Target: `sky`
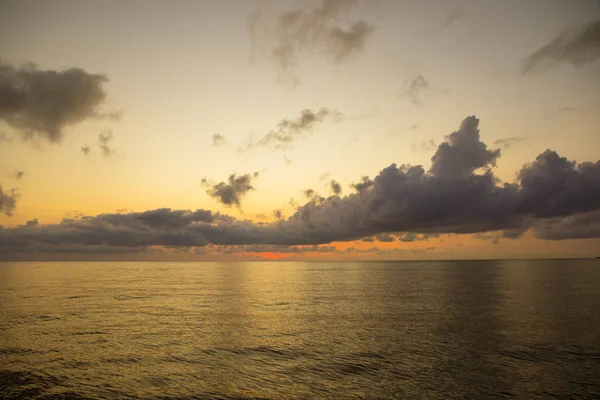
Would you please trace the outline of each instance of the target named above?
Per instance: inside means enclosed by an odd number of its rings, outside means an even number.
[[[111,1],[5,0],[0,10],[0,260],[367,260],[588,257],[600,255],[600,2],[580,0],[434,1],[390,0],[240,1]]]

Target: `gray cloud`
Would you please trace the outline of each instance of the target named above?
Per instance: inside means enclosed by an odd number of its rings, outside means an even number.
[[[271,147],[276,150],[289,148],[297,139],[304,137],[304,135],[312,130],[316,124],[325,122],[327,118],[335,122],[341,120],[341,114],[337,111],[323,107],[317,112],[307,109],[302,110],[300,117],[293,119],[284,119],[279,122],[276,128],[268,133],[258,141],[249,143],[238,150],[242,152],[258,147]]]
[[[234,205],[241,209],[241,201],[246,194],[255,189],[252,185],[252,180],[258,177],[259,173],[256,172],[252,174],[246,174],[238,176],[232,174],[228,177],[228,181],[214,184],[209,183],[206,179],[201,180],[204,187],[205,186],[207,194],[223,204],[230,207]]]
[[[432,165],[429,171],[432,175],[439,176],[446,176],[450,178],[457,177],[467,177],[471,176],[475,170],[486,167],[495,166],[496,160],[500,155],[500,150],[488,150],[486,145],[480,141],[480,137],[478,128],[479,120],[473,116],[464,119],[460,126],[459,130],[446,137],[446,142],[440,144],[436,152],[432,158]]]
[[[342,192],[342,188],[340,184],[336,181],[335,180],[331,180],[329,184],[329,186],[334,194],[334,195],[339,196]]]
[[[359,193],[360,193],[368,189],[373,186],[374,182],[367,176],[363,176],[360,182],[351,184],[350,187],[354,189]]]
[[[12,216],[15,208],[18,196],[16,189],[12,189],[6,193],[3,189],[1,184],[0,186],[0,213],[3,213],[8,216]]]
[[[362,51],[376,28],[363,20],[355,21],[344,27],[338,24],[335,20],[363,1],[357,0],[321,0],[317,5],[313,6],[308,2],[300,2],[301,6],[293,10],[274,14],[270,13],[266,2],[261,2],[258,11],[250,17],[249,25],[253,51],[263,42],[279,69],[281,82],[290,83],[295,86],[299,81],[294,72],[296,66],[300,63],[300,54],[320,54],[328,56],[335,62],[340,62]],[[264,29],[269,22],[274,22],[274,26],[268,37],[259,38],[260,28]]]
[[[105,75],[97,74],[91,74],[79,68],[73,68],[61,71],[47,70],[42,70],[31,64],[18,68],[0,62],[0,119],[20,132],[21,136],[28,139],[45,139],[52,143],[59,143],[64,138],[64,129],[90,118],[103,118],[111,116],[100,109],[106,98],[104,84],[109,81]]]
[[[429,83],[426,78],[419,74],[409,79],[405,83],[403,93],[404,96],[407,96],[412,103],[417,106],[422,106],[421,94],[430,88]]]
[[[80,149],[81,151],[84,155],[88,155],[91,151],[91,148],[87,145],[85,145]]]
[[[337,62],[344,60],[364,48],[369,37],[375,31],[375,27],[363,21],[359,21],[352,24],[347,30],[336,26],[331,28],[327,38],[328,44],[334,57]]]
[[[509,148],[514,144],[518,143],[524,140],[524,138],[522,137],[508,137],[510,138],[505,138],[496,140],[493,144],[501,146],[505,149]]]
[[[550,42],[533,53],[524,59],[522,71],[523,74],[529,74],[534,73],[558,63],[569,63],[577,67],[580,67],[593,62],[600,58],[600,20],[595,20],[577,28],[565,30]]]
[[[600,211],[592,211],[592,212],[574,215],[573,216],[552,218],[536,221],[533,227],[538,237],[542,239],[551,240],[579,239],[594,238],[600,237]]]
[[[432,140],[425,140],[417,143],[413,143],[411,146],[411,150],[414,152],[429,152],[433,150],[437,147],[434,141]]]
[[[303,193],[306,198],[311,199],[316,195],[316,192],[314,190],[309,188],[309,189],[304,190]]]
[[[218,134],[212,134],[212,145],[213,147],[217,147],[222,146],[226,144],[226,140],[224,136],[221,134],[216,133]]]
[[[318,180],[320,181],[324,181],[328,179],[330,177],[331,173],[332,172],[328,171],[319,176]]]
[[[163,209],[141,213],[103,214],[93,217],[77,216],[63,220],[60,224],[0,229],[0,246],[6,251],[28,252],[30,248],[74,245],[135,247],[155,245],[176,246],[242,245],[271,245],[290,246],[326,244],[337,241],[348,241],[385,234],[406,242],[422,240],[441,234],[488,234],[501,231],[504,238],[515,238],[531,227],[540,238],[556,239],[595,236],[598,230],[585,226],[595,221],[600,210],[600,161],[579,163],[567,160],[549,149],[519,170],[516,183],[501,183],[491,170],[500,155],[499,150],[489,149],[480,139],[477,117],[467,117],[457,131],[449,134],[432,157],[432,164],[427,173],[422,166],[392,164],[384,169],[358,193],[324,198],[312,192],[304,205],[298,207],[291,216],[271,223],[257,223],[203,210],[192,211]],[[211,195],[225,204],[237,206],[242,195],[252,188],[249,175],[238,177],[232,175],[227,183],[223,182],[210,188]]]
[[[103,156],[107,157],[115,153],[114,149],[110,148],[109,144],[112,140],[113,138],[113,134],[111,130],[105,130],[105,131],[99,134],[98,139],[99,146]],[[84,154],[86,154],[87,156],[87,154],[84,150]],[[83,152],[83,147],[82,150]]]

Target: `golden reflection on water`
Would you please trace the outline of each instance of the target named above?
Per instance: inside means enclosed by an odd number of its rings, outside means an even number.
[[[565,263],[520,261],[379,263],[12,263],[0,264],[0,396],[36,388],[38,395],[74,393],[84,397],[179,397],[348,398],[363,397],[409,398],[445,395],[490,396],[501,393],[524,397],[546,392],[558,395],[600,392],[600,380],[591,371],[600,370],[600,337],[595,325],[600,317],[600,273],[594,260]]]

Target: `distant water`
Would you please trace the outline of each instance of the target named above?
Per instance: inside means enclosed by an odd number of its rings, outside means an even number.
[[[557,260],[553,261],[503,261],[331,263],[0,263],[0,398],[75,398],[147,399],[206,398],[234,399],[383,398],[409,399],[566,398],[600,398],[600,260]]]

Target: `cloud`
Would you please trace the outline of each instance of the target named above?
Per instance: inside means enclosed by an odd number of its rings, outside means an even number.
[[[309,109],[302,110],[300,117],[293,119],[283,119],[278,123],[276,128],[268,133],[262,138],[255,142],[250,141],[246,146],[240,148],[239,151],[243,152],[258,147],[270,147],[276,150],[289,148],[297,139],[304,137],[306,133],[310,132],[316,124],[325,122],[328,118],[335,122],[341,120],[341,114],[337,111],[323,107],[318,111],[313,111]]]
[[[413,143],[411,146],[411,150],[414,152],[429,152],[433,150],[437,147],[434,141],[432,140],[425,140],[417,143]]]
[[[330,29],[327,41],[334,58],[337,62],[344,60],[364,48],[369,37],[375,31],[375,27],[361,20],[352,24],[348,29],[345,29],[335,26]]]
[[[340,184],[336,181],[335,180],[331,180],[329,184],[329,186],[334,194],[334,195],[339,196],[342,192],[342,188]]]
[[[22,178],[23,178],[23,177],[25,173],[24,171],[16,171],[14,175],[14,177],[18,180]]]
[[[292,160],[289,157],[285,156],[284,157],[284,161],[286,165],[290,165],[292,164]]]
[[[323,181],[327,180],[330,176],[331,175],[331,171],[328,171],[319,176],[318,181]]]
[[[113,134],[111,130],[107,130],[99,134],[98,139],[99,146],[103,156],[107,157],[115,153],[115,150],[109,147],[109,143],[111,142],[113,138]],[[86,153],[84,152],[84,154],[88,154]],[[82,150],[83,152],[83,147]]]
[[[87,145],[85,145],[80,149],[81,151],[84,155],[88,155],[91,151],[91,148]]]
[[[458,9],[454,9],[446,18],[445,21],[444,26],[447,27],[463,17],[465,15],[464,14],[463,10],[456,8]]]
[[[421,106],[422,104],[420,97],[422,93],[430,88],[429,83],[426,78],[419,74],[407,80],[404,85],[403,95],[408,97],[413,104],[417,106]]]
[[[226,140],[224,136],[220,134],[217,133],[212,135],[212,145],[213,147],[217,147],[222,146],[226,144]]]
[[[0,213],[3,213],[8,216],[12,216],[16,207],[16,204],[18,196],[16,189],[12,189],[6,193],[3,189],[1,184],[0,186]]]
[[[451,178],[462,177],[470,177],[476,169],[495,166],[496,160],[500,155],[500,149],[488,150],[486,145],[480,141],[480,137],[478,127],[479,121],[476,117],[472,116],[464,119],[460,126],[459,130],[446,137],[446,141],[440,144],[436,152],[432,158],[432,165],[429,171],[432,175]]]
[[[259,173],[255,172],[256,173],[237,176],[234,174],[229,175],[227,182],[222,182],[214,184],[210,184],[206,179],[202,179],[202,184],[205,186],[207,194],[226,206],[236,206],[241,209],[241,201],[246,194],[255,189],[252,185],[252,180],[258,177]]]
[[[31,64],[18,68],[0,62],[0,119],[21,133],[21,137],[28,139],[45,139],[52,143],[60,143],[64,137],[66,128],[92,118],[108,118],[108,114],[100,109],[106,98],[104,86],[109,80],[105,75],[97,74],[91,74],[80,68],[75,68],[59,71],[38,69],[35,65]]]
[[[580,67],[591,63],[600,58],[600,20],[595,20],[579,27],[565,30],[560,33],[557,37],[524,59],[523,63],[522,74],[528,74],[535,73],[559,63],[570,63],[576,67]]]
[[[354,189],[359,193],[360,193],[368,189],[373,186],[374,182],[367,176],[363,176],[360,182],[351,184],[350,186]]]
[[[505,138],[496,140],[493,144],[501,146],[505,149],[509,148],[514,144],[518,143],[524,140],[524,138],[522,137],[508,137],[510,138]]]
[[[309,189],[304,190],[303,195],[308,199],[312,199],[316,194],[316,192],[312,189],[309,188]]]
[[[596,238],[600,237],[600,211],[593,211],[588,213],[578,214],[572,216],[552,218],[538,221],[534,224],[534,229],[538,237],[542,239],[551,240],[579,239]]]
[[[75,216],[54,224],[0,229],[0,252],[25,252],[63,246],[104,246],[137,247],[151,246],[266,245],[291,246],[320,245],[377,236],[386,240],[390,236],[405,242],[423,240],[443,234],[489,234],[501,232],[503,238],[516,238],[531,227],[539,237],[557,240],[576,237],[597,237],[598,231],[594,225],[600,211],[600,161],[575,163],[548,149],[520,170],[515,183],[502,183],[491,171],[500,154],[499,149],[490,149],[480,140],[479,120],[474,116],[465,118],[457,131],[449,134],[433,155],[431,167],[427,171],[420,165],[391,165],[381,170],[372,181],[366,178],[361,191],[344,196],[321,197],[310,191],[306,203],[298,207],[291,216],[269,223],[256,223],[205,210],[196,211],[161,209],[141,213],[101,214],[97,216]],[[231,175],[228,182],[208,187],[209,194],[227,205],[239,205],[241,197],[251,189],[252,175]]]
[[[266,2],[261,2],[258,11],[251,15],[249,22],[249,30],[254,53],[259,44],[264,44],[271,57],[279,68],[280,81],[294,86],[298,84],[299,80],[295,73],[295,68],[300,62],[301,54],[315,54],[324,55],[334,62],[340,62],[346,60],[362,51],[375,30],[374,26],[363,20],[356,20],[344,26],[340,25],[337,20],[357,5],[365,2],[358,0],[320,0],[315,6],[308,2],[300,2],[301,6],[292,10],[275,13],[271,13]],[[258,37],[261,29],[267,33],[264,37]]]

